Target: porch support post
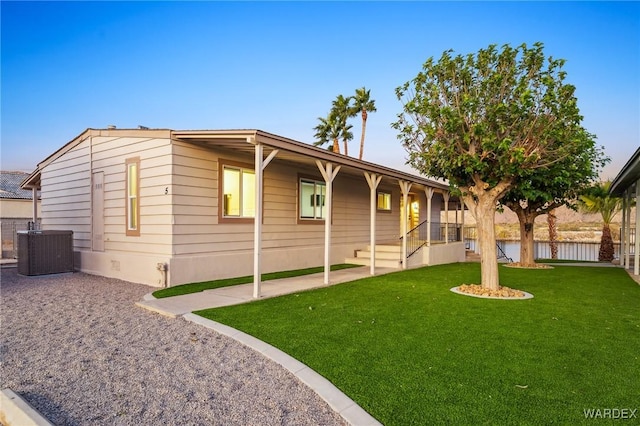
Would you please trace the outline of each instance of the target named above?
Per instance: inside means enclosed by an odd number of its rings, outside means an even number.
[[[381,180],[382,176],[379,176],[374,173],[364,172],[364,175],[370,189],[370,275],[375,275],[376,234],[376,226],[377,198],[376,194],[377,188]]]
[[[622,220],[620,232],[620,264],[623,268],[627,269],[627,258],[626,254],[627,242],[627,232],[626,230],[628,225],[627,218],[628,192],[628,189],[623,193],[622,202]]]
[[[33,187],[32,188],[32,199],[33,203],[32,204],[32,210],[33,222],[34,230],[37,229],[37,219],[38,215],[37,202],[37,187],[35,186]]]
[[[456,204],[455,217],[455,222],[456,238],[454,241],[454,242],[459,240],[457,240],[457,236],[458,224],[459,224],[458,220],[458,216],[459,206],[460,208],[459,201],[457,205]]]
[[[432,198],[435,191],[434,188],[428,187],[424,189],[427,200],[427,230],[428,228],[427,235],[427,246],[431,246],[431,235],[432,229],[431,231],[432,209]]]
[[[461,215],[461,223],[460,227],[461,231],[461,239],[464,244],[465,238],[464,234],[465,218],[465,205],[463,200],[460,196],[459,203],[460,201]]]
[[[403,203],[401,224],[402,242],[402,269],[407,269],[407,251],[408,211],[409,211],[408,200],[409,191],[412,185],[412,183],[405,181],[399,180],[399,184],[402,192],[402,197]]]
[[[630,269],[630,257],[631,241],[630,237],[631,233],[631,191],[629,187],[625,193],[626,203],[626,210],[623,214],[623,216],[626,216],[626,228],[624,229],[626,245],[625,247],[624,264],[625,269]]]
[[[332,183],[342,166],[333,167],[333,163],[327,162],[325,168],[320,160],[316,160],[316,164],[322,175],[326,183],[325,218],[325,236],[324,259],[324,284],[328,286],[330,277],[331,233],[332,200]]]
[[[634,236],[635,240],[634,267],[634,275],[640,275],[640,231],[639,227],[640,223],[640,178],[636,183],[636,207],[635,230]]]
[[[450,193],[447,191],[443,193],[444,205],[445,209],[445,244],[448,244],[448,227],[449,223],[448,210],[449,201],[450,197]]]
[[[263,199],[263,171],[270,162],[277,154],[279,150],[273,150],[266,159],[263,159],[264,148],[262,144],[256,142],[254,137],[248,137],[247,142],[255,144],[255,205],[254,228],[254,262],[253,269],[254,273],[253,288],[253,298],[260,298],[261,282],[261,262],[262,240],[262,223],[263,213],[262,209]]]

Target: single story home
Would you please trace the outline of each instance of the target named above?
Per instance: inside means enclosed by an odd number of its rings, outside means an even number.
[[[41,225],[44,230],[73,230],[76,270],[157,286],[168,286],[238,276],[254,275],[254,296],[260,296],[260,273],[325,265],[325,283],[330,281],[329,265],[347,261],[369,264],[373,275],[376,266],[411,267],[421,265],[464,261],[465,253],[460,223],[441,223],[441,213],[461,207],[459,201],[449,196],[448,185],[360,160],[259,130],[216,130],[112,129],[87,129],[43,161],[23,183],[22,188],[41,189]]]
[[[637,276],[640,275],[640,240],[638,237],[638,225],[640,221],[640,148],[638,148],[613,181],[610,187],[610,194],[616,196],[623,197],[621,237],[620,263],[628,270],[633,263],[633,274]],[[631,214],[634,197],[635,199],[635,220],[631,221]]]

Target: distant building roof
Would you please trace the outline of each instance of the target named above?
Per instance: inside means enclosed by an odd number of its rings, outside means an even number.
[[[0,171],[0,199],[32,199],[32,191],[19,188],[22,181],[28,177],[29,173],[17,171]]]

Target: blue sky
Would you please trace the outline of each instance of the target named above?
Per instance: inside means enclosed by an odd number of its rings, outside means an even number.
[[[364,159],[411,172],[405,164],[406,154],[390,125],[403,107],[394,94],[395,88],[416,76],[427,57],[439,57],[447,48],[466,55],[492,44],[545,43],[545,54],[566,59],[567,80],[575,85],[585,128],[594,133],[612,161],[602,175],[612,179],[640,145],[640,3],[629,2],[119,2],[1,2],[1,169],[32,171],[38,163],[88,127],[103,128],[112,124],[122,128],[143,126],[178,129],[213,129],[256,128],[312,144],[317,117],[325,116],[337,94],[351,95],[358,87],[367,86],[379,110],[369,116]],[[357,152],[361,124],[354,119],[355,138],[350,152]]]

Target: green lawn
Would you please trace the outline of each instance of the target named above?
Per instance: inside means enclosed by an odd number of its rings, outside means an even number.
[[[245,284],[253,282],[254,276],[247,276],[225,279],[186,284],[170,287],[152,292],[153,296],[157,298],[163,298],[199,292],[206,290],[236,285]],[[317,273],[325,271],[323,266],[293,270],[262,274],[261,279],[265,281],[283,278],[287,278]],[[333,271],[357,267],[361,265],[347,264],[336,264],[329,267]]]
[[[327,378],[385,425],[444,424],[593,424],[584,417],[584,409],[640,409],[640,287],[623,270],[615,268],[556,266],[552,271],[500,268],[501,284],[534,293],[535,299],[516,301],[478,299],[449,292],[450,287],[479,281],[479,263],[468,263],[421,268],[237,306],[202,311],[198,314],[242,330],[272,344],[300,360]]]

